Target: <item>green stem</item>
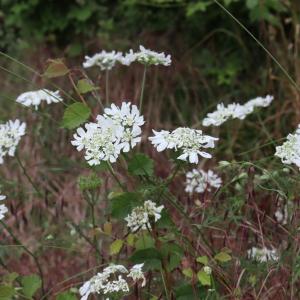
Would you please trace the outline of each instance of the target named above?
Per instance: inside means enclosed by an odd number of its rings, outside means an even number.
[[[96,229],[97,227],[95,215],[95,210],[94,199],[91,199],[90,205],[91,211],[92,222],[93,230],[93,242],[96,253],[96,261],[98,265],[100,261],[100,257],[99,252],[97,239],[96,234]]]
[[[17,244],[22,247],[27,254],[32,257],[37,267],[41,278],[42,286],[42,292],[43,296],[45,294],[44,279],[43,272],[40,264],[37,257],[36,257],[34,253],[33,253],[24,245],[22,243],[14,234],[10,228],[1,220],[0,221],[1,225],[3,226],[10,235],[16,244]]]
[[[109,106],[109,70],[106,70],[105,79],[106,83],[105,81],[106,96],[106,106]]]
[[[27,172],[26,169],[22,163],[17,153],[16,156],[17,161],[23,172],[23,173],[30,183],[39,196],[43,197],[43,195],[39,190],[38,188],[33,181]]]
[[[118,178],[110,162],[108,160],[107,162],[108,168],[111,174],[114,178],[122,190],[127,191],[127,189],[121,182]]]
[[[142,83],[141,90],[139,105],[139,109],[141,113],[142,110],[142,107],[143,103],[144,93],[146,78],[147,66],[145,65],[143,73]]]

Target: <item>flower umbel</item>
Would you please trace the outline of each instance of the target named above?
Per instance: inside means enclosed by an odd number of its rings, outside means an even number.
[[[41,89],[43,90],[31,91],[20,94],[16,100],[16,102],[17,102],[25,106],[34,106],[36,110],[40,104],[42,101],[46,101],[47,103],[48,104],[62,102],[63,100],[60,95],[58,91],[52,91],[45,89]]]
[[[20,120],[16,119],[15,121],[10,120],[4,124],[0,124],[0,165],[1,163],[2,165],[4,156],[8,155],[10,156],[14,156],[15,154],[16,148],[20,141],[22,136],[25,135],[26,124],[25,123],[21,123]]]
[[[275,156],[281,158],[282,163],[287,164],[295,164],[300,170],[300,125],[299,123],[298,128],[294,134],[288,134],[287,139],[281,146],[277,146],[276,149]]]
[[[221,186],[222,182],[221,178],[211,170],[209,170],[206,172],[203,170],[194,169],[191,171],[186,173],[186,181],[185,185],[186,185],[185,191],[191,194],[195,193],[194,192],[198,193],[202,193],[206,191],[211,191],[211,188],[218,188]]]
[[[170,66],[171,64],[171,56],[169,55],[166,56],[164,52],[160,53],[144,48],[146,47],[140,46],[140,51],[135,53],[137,61],[148,66],[151,65],[159,65]]]
[[[171,132],[163,130],[159,132],[153,130],[154,136],[148,138],[159,152],[168,149],[175,149],[175,151],[181,150],[182,154],[176,158],[186,161],[198,164],[199,160],[198,156],[209,158],[213,157],[208,153],[203,151],[202,148],[215,148],[215,142],[219,139],[208,135],[204,135],[201,130],[192,129],[190,128],[180,127]]]
[[[141,116],[137,107],[129,102],[123,102],[121,108],[117,107],[116,105],[112,104],[110,108],[106,108],[103,115],[97,115],[97,123],[87,123],[84,128],[78,128],[73,141],[71,141],[72,145],[76,146],[78,151],[85,150],[85,158],[90,165],[99,165],[103,161],[115,162],[117,159],[121,151],[126,152],[135,147],[141,140],[141,127],[144,123],[143,115]]]
[[[242,120],[248,115],[252,113],[256,107],[266,107],[270,105],[274,98],[273,96],[268,95],[265,97],[258,97],[254,99],[250,100],[243,105],[238,103],[233,103],[226,106],[222,103],[217,105],[217,110],[211,113],[208,113],[206,118],[204,118],[202,122],[203,126],[219,126],[231,118],[233,119],[237,118]]]
[[[161,212],[164,207],[163,205],[159,206],[155,205],[157,204],[150,200],[146,200],[148,201],[145,201],[143,206],[141,206],[137,207],[132,210],[131,214],[126,217],[125,220],[127,223],[127,225],[133,233],[141,229],[143,230],[150,229],[151,229],[151,227],[150,220],[153,219],[155,223],[157,221],[161,218]]]
[[[87,300],[90,294],[95,293],[104,295],[107,297],[111,295],[119,294],[125,294],[129,292],[129,286],[127,282],[123,276],[125,274],[135,282],[142,279],[143,280],[142,287],[145,283],[145,277],[142,271],[143,264],[133,266],[129,271],[122,265],[116,265],[112,264],[104,269],[101,273],[98,273],[85,283],[79,290],[81,296],[81,300]]]
[[[89,68],[95,66],[99,66],[102,71],[105,70],[111,70],[115,65],[122,58],[122,54],[123,53],[114,51],[108,52],[107,53],[104,49],[99,53],[97,53],[92,56],[93,57],[85,56],[85,62],[83,63],[83,67],[85,68]]]

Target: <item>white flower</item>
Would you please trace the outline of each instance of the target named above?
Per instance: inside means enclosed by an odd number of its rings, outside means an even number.
[[[257,260],[255,261],[261,262],[265,262],[270,260],[277,261],[279,260],[279,256],[276,249],[269,249],[265,247],[261,248],[253,247],[247,251],[248,257],[250,259]]]
[[[137,57],[137,54],[132,51],[134,50],[130,49],[130,51],[124,55],[119,58],[119,62],[124,65],[128,66],[132,63],[136,61]]]
[[[211,191],[211,188],[218,188],[221,186],[222,182],[221,178],[211,170],[209,170],[206,172],[202,170],[194,169],[191,171],[186,173],[186,181],[185,185],[186,185],[185,191],[191,194],[195,192],[198,193],[202,193],[206,191]]]
[[[47,102],[47,104],[62,102],[63,100],[60,95],[58,91],[52,91],[45,89],[41,89],[43,90],[31,91],[23,93],[17,97],[16,102],[17,102],[25,106],[35,106],[36,110],[43,100]]]
[[[122,57],[122,53],[120,52],[113,51],[109,52],[107,52],[103,50],[99,53],[97,53],[92,56],[93,57],[85,56],[85,61],[83,64],[83,68],[88,68],[94,66],[99,66],[101,70],[111,70],[115,65]]]
[[[142,279],[144,287],[145,277],[142,271],[143,264],[133,266],[129,272],[123,265],[116,265],[112,264],[104,269],[102,272],[98,273],[89,280],[83,284],[83,286],[79,290],[81,296],[81,300],[87,300],[90,294],[96,293],[108,296],[113,295],[120,292],[127,293],[129,292],[129,286],[126,280],[124,279],[123,274],[127,274],[127,277],[132,278],[134,282]],[[106,298],[107,300],[110,298]]]
[[[254,99],[250,100],[243,105],[238,103],[232,103],[225,107],[223,103],[217,104],[217,110],[211,113],[208,113],[206,118],[203,119],[202,124],[204,126],[219,126],[228,120],[232,118],[233,119],[237,118],[242,120],[248,115],[252,113],[256,107],[266,107],[270,105],[274,98],[273,96],[268,95],[265,97],[258,97]]]
[[[85,128],[80,127],[74,135],[74,140],[70,142],[80,151],[85,150],[85,158],[90,165],[97,165],[101,163],[101,161],[106,161],[115,162],[117,159],[121,151],[126,152],[135,147],[141,140],[141,127],[144,123],[143,115],[141,117],[137,107],[129,102],[123,102],[121,108],[117,107],[116,105],[112,104],[110,108],[106,108],[104,115],[97,115],[97,123],[89,123],[85,124]]]
[[[132,232],[142,229],[142,230],[151,229],[151,226],[150,221],[152,217],[155,223],[156,222],[161,218],[161,212],[164,207],[163,205],[157,207],[155,203],[150,200],[146,200],[148,201],[145,201],[143,206],[141,206],[137,207],[132,210],[131,214],[126,217],[125,220],[127,222],[127,226],[129,227]]]
[[[22,136],[25,135],[26,124],[25,123],[21,123],[20,120],[16,119],[15,121],[10,120],[4,124],[0,124],[0,164],[4,163],[3,162],[3,157],[7,155],[12,156],[16,155],[15,154],[16,148],[20,141]]]
[[[111,107],[104,110],[105,114],[97,118],[99,125],[106,120],[113,123],[117,128],[121,128],[120,135],[119,133],[120,139],[120,145],[123,152],[127,152],[131,149],[135,147],[141,140],[141,131],[142,133],[141,126],[145,123],[143,116],[141,116],[139,111],[136,105],[133,105],[129,102],[122,102],[121,109],[112,103]]]
[[[199,163],[198,155],[206,158],[210,158],[212,157],[209,153],[202,151],[202,148],[215,148],[214,142],[219,139],[206,135],[204,135],[201,130],[190,129],[190,128],[180,127],[171,132],[165,130],[158,132],[153,129],[154,136],[148,138],[159,152],[168,149],[175,149],[175,151],[181,150],[182,154],[176,158],[187,161],[191,163]]]
[[[287,164],[295,164],[300,170],[300,124],[299,124],[295,134],[288,134],[287,139],[281,146],[277,146],[276,149],[275,156],[281,158],[282,163]]]
[[[265,96],[267,97],[258,97],[248,101],[245,105],[251,107],[255,108],[256,107],[265,107],[269,106],[274,99],[274,97],[270,95]]]
[[[211,267],[208,266],[204,266],[203,270],[207,275],[211,275],[212,271]]]
[[[217,105],[217,110],[211,113],[208,113],[206,118],[204,118],[202,122],[203,126],[211,126],[211,125],[215,126],[219,126],[229,119],[231,117],[232,113],[227,107],[225,107],[223,103],[221,103]]]
[[[6,204],[1,204],[0,207],[0,220],[4,218],[5,214],[8,212],[8,208],[4,205]],[[6,199],[6,196],[2,195],[0,195],[0,201],[2,201]]]
[[[147,49],[142,46],[140,46],[140,51],[135,54],[136,56],[136,60],[141,63],[147,65],[159,65],[170,66],[171,64],[171,56],[169,55],[166,56],[164,52],[160,53]]]
[[[132,280],[136,282],[136,281],[141,280],[142,280],[142,285],[140,286],[144,287],[146,284],[146,279],[144,274],[142,270],[144,263],[140,264],[137,264],[133,266],[130,270],[129,274],[126,276],[132,278]]]

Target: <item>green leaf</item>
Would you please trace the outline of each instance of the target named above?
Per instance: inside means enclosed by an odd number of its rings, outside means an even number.
[[[14,272],[7,274],[2,277],[3,281],[4,282],[10,284],[11,284],[16,280],[19,275],[18,273]]]
[[[232,259],[230,255],[228,253],[224,252],[219,252],[221,253],[216,254],[214,258],[216,259],[214,260],[217,260],[221,262],[227,262],[231,260]]]
[[[83,94],[99,89],[93,85],[88,79],[82,79],[77,82],[77,88],[79,92],[79,93]]]
[[[63,292],[65,293],[58,294],[56,298],[56,300],[77,300],[77,297],[73,294],[70,292]]]
[[[154,163],[152,159],[145,155],[140,153],[139,153],[135,155],[134,155],[132,159],[130,161],[128,165],[128,170],[131,175],[139,176],[140,175],[145,175],[149,176],[153,175],[154,167]]]
[[[203,264],[203,265],[207,265],[208,263],[208,257],[206,256],[200,256],[198,257],[197,257],[196,261]]]
[[[204,286],[210,286],[211,284],[211,276],[205,272],[201,270],[201,271],[198,272],[197,275],[199,282]]]
[[[27,297],[30,298],[32,297],[41,286],[41,282],[42,284],[40,277],[36,275],[27,275],[29,276],[24,276],[21,278],[22,290],[22,294]]]
[[[112,217],[119,219],[124,219],[127,215],[131,213],[132,209],[139,205],[140,201],[139,203],[140,198],[139,194],[131,192],[126,192],[122,193],[119,193],[114,197],[110,200],[112,200],[111,211]]]
[[[145,271],[148,270],[161,269],[161,264],[162,256],[160,252],[157,249],[153,248],[148,248],[146,249],[138,250],[129,258],[134,264],[145,263],[144,267]]]
[[[48,78],[53,78],[60,77],[66,75],[69,71],[69,70],[63,62],[62,59],[51,59],[47,61],[49,62],[49,64],[46,70],[43,75]]]
[[[86,121],[89,117],[91,112],[90,108],[82,103],[78,102],[75,103],[67,107],[64,113],[62,123],[62,127],[70,129],[76,128],[77,127]]]
[[[144,233],[146,234],[142,234],[138,239],[135,244],[135,248],[138,250],[145,249],[149,248],[154,247],[155,243],[154,239],[148,234]]]
[[[193,272],[192,268],[186,268],[182,270],[182,272],[186,277],[191,278],[193,277]]]
[[[114,255],[119,253],[124,243],[123,240],[119,239],[115,240],[110,246],[110,255]]]
[[[15,291],[13,287],[9,286],[7,286],[1,285],[0,288],[0,300],[8,300],[12,299],[12,298],[15,293]]]

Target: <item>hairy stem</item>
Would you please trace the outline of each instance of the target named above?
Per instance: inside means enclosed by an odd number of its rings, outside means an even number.
[[[143,103],[144,93],[146,78],[147,66],[145,65],[143,73],[142,83],[141,90],[139,105],[139,109],[141,113],[142,110],[142,107]]]

